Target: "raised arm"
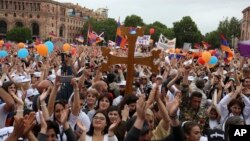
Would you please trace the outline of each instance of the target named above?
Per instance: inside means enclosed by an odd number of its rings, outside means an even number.
[[[162,101],[160,97],[160,93],[158,89],[157,87],[156,94],[155,98],[160,111],[162,113],[163,127],[166,131],[168,131],[170,127],[170,118],[166,107]]]
[[[57,75],[56,78],[55,85],[54,85],[51,93],[49,99],[48,104],[48,108],[49,116],[51,116],[54,111],[54,105],[56,98],[58,89],[60,84],[59,82],[59,78]]]
[[[79,89],[76,79],[72,79],[72,83],[74,87],[74,99],[72,107],[72,113],[74,116],[78,116],[80,111],[80,102]]]
[[[5,112],[8,112],[13,111],[15,104],[14,100],[13,99],[10,94],[7,93],[4,89],[0,87],[0,96],[6,104],[5,103],[4,108]]]

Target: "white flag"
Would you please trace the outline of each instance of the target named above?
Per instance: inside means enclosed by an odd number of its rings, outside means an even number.
[[[166,42],[168,40],[165,36],[161,34],[158,41],[157,46],[157,48],[166,49],[168,48]]]
[[[157,46],[159,48],[167,49],[171,48],[175,48],[176,42],[176,38],[175,38],[171,40],[168,39],[168,38],[161,34],[159,38],[159,40]]]
[[[171,40],[168,40],[167,45],[168,48],[175,48],[176,42],[176,38],[175,38]]]
[[[191,49],[192,45],[191,43],[186,43],[186,41],[183,45],[183,50],[189,51]]]

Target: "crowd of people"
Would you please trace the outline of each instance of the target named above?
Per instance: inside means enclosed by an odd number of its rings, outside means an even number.
[[[35,47],[28,46],[29,56],[23,59],[18,57],[16,44],[12,44],[12,47],[8,49],[8,56],[1,59],[0,102],[0,140],[13,141],[19,140],[42,141],[161,141],[229,141],[228,131],[231,125],[250,125],[250,58],[242,57],[236,50],[232,61],[224,61],[222,57],[218,57],[218,63],[211,67],[207,64],[202,65],[194,58],[188,55],[179,59],[172,58],[166,62],[167,52],[163,51],[158,59],[159,73],[152,73],[149,67],[136,64],[135,69],[133,87],[133,93],[125,94],[127,69],[125,64],[118,64],[110,67],[108,72],[100,72],[100,66],[107,59],[102,56],[101,47],[76,46],[76,53],[64,52],[59,47],[46,57],[39,56]],[[112,49],[112,55],[127,56],[127,50],[120,49]]]

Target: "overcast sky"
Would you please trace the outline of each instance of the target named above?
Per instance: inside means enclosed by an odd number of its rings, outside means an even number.
[[[105,8],[107,7],[109,9],[108,16],[111,18],[118,19],[119,16],[122,22],[124,21],[126,16],[130,15],[135,14],[139,16],[143,19],[144,23],[149,24],[155,21],[160,21],[168,27],[173,27],[173,22],[179,21],[185,16],[190,16],[197,25],[199,30],[204,34],[211,31],[216,30],[220,21],[225,20],[226,16],[230,18],[234,16],[239,20],[243,18],[242,11],[250,5],[250,0],[55,0],[61,2],[70,2],[75,4],[77,3],[82,6],[84,6],[90,9]]]

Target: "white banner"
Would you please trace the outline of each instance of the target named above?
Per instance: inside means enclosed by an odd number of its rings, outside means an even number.
[[[189,51],[192,47],[192,44],[190,43],[186,43],[186,41],[183,45],[183,50]]]
[[[167,39],[167,37],[165,37],[165,36],[161,34],[159,38],[158,45],[157,43],[157,48],[161,48],[166,49],[171,48],[175,48],[176,42],[176,38],[175,38],[171,40]]]
[[[151,36],[149,35],[144,35],[143,37],[139,37],[139,35],[137,38],[136,45],[150,45],[150,40]]]

